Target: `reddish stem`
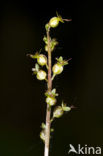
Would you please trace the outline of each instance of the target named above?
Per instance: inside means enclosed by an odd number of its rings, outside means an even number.
[[[50,129],[51,123],[50,119],[51,113],[51,109],[49,105],[47,103],[46,117],[46,123],[45,138],[45,145],[44,152],[44,156],[49,156],[49,151],[50,137]],[[47,85],[48,91],[51,91],[52,89],[52,85],[51,72],[51,68],[52,64],[51,59],[51,53],[50,42],[50,38],[49,34],[50,28],[48,28],[47,33],[48,47],[48,84]]]

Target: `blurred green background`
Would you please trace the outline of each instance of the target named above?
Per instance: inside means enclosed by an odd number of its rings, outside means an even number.
[[[40,126],[45,119],[45,111],[46,107],[44,93],[46,89],[46,84],[37,80],[32,74],[31,69],[34,65],[34,63],[30,58],[26,57],[26,54],[35,52],[44,46],[42,39],[45,34],[45,30],[44,27],[50,18],[56,15],[56,11],[65,18],[72,18],[72,22],[63,24],[60,24],[58,28],[52,30],[52,35],[58,39],[59,43],[56,50],[53,53],[53,59],[58,56],[62,55],[66,59],[72,56],[72,61],[70,61],[70,65],[65,67],[64,72],[54,79],[53,86],[57,88],[57,92],[61,95],[58,98],[58,103],[59,105],[62,99],[68,104],[78,107],[67,114],[66,114],[60,119],[56,120],[53,124],[55,131],[51,138],[50,152],[50,156],[68,156],[69,144],[73,144],[76,148],[78,144],[92,146],[102,146],[103,140],[103,66],[103,13],[101,4],[86,2],[79,3],[72,1],[58,3],[54,2],[48,3],[39,1],[37,2],[29,0],[30,1],[8,1],[2,2],[0,6],[0,46],[0,91],[1,89],[0,98],[0,156],[43,156],[44,145],[39,138]]]

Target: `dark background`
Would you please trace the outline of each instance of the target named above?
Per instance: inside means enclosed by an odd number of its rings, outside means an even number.
[[[52,35],[58,39],[59,43],[57,50],[53,52],[53,59],[58,56],[62,55],[65,59],[71,57],[73,58],[69,66],[66,66],[64,72],[54,80],[53,86],[57,88],[57,92],[61,95],[58,98],[58,104],[60,104],[62,99],[69,105],[73,105],[77,107],[69,113],[64,115],[61,119],[56,120],[53,124],[55,131],[51,138],[50,152],[50,156],[67,156],[70,143],[77,147],[78,144],[92,146],[102,146],[103,136],[103,100],[102,96],[103,88],[103,37],[102,39],[103,31],[103,13],[101,4],[85,2],[79,3],[81,2],[68,1],[68,3],[64,1],[56,3],[52,1],[44,2],[39,1],[37,2],[29,0],[30,1],[14,1],[16,2],[6,1],[0,5],[0,79],[0,91],[1,89],[0,98],[0,156],[36,156],[43,155],[43,150],[44,146],[42,142],[39,138],[40,126],[45,119],[45,109],[46,109],[44,93],[46,89],[46,84],[37,80],[32,74],[31,69],[34,65],[34,63],[30,58],[26,57],[26,54],[35,52],[44,46],[42,39],[45,33],[44,27],[50,18],[56,15],[56,10],[65,18],[72,18],[72,22],[58,25],[58,28],[52,30]]]

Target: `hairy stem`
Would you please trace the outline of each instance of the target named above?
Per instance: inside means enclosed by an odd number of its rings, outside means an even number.
[[[51,109],[49,105],[47,103],[46,117],[46,122],[45,137],[45,145],[44,152],[44,156],[49,156],[49,151],[50,137],[50,129],[51,123],[50,119],[51,113]],[[48,47],[48,81],[47,85],[48,91],[51,91],[52,89],[52,85],[51,72],[51,68],[52,64],[51,59],[51,55],[50,40],[50,35],[49,34],[50,28],[48,28],[47,33]]]

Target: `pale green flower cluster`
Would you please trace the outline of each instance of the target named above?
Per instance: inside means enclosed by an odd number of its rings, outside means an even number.
[[[36,54],[29,54],[29,55],[32,59],[37,61],[34,68],[32,68],[32,69],[33,74],[35,74],[37,79],[40,80],[46,80],[47,84],[48,82],[48,72],[47,74],[48,68],[48,60],[47,56],[39,52],[34,53]],[[49,108],[54,107],[55,107],[52,113],[51,122],[52,123],[55,118],[60,118],[66,111],[70,111],[72,107],[66,106],[67,105],[63,102],[62,101],[61,106],[55,106],[57,102],[56,96],[58,96],[57,92],[56,94],[56,90],[55,88],[50,91],[51,90],[47,90],[45,93],[46,98],[45,101],[49,107]],[[51,68],[52,74],[51,81],[53,81],[56,75],[58,75],[62,73],[65,65],[68,65],[68,61],[71,59],[68,60],[64,60],[62,56],[58,57],[60,58],[56,58],[56,62]],[[51,39],[50,35],[49,37],[49,41],[47,36],[45,36],[44,35],[43,40],[45,44],[44,48],[45,52],[48,52],[49,49],[47,48],[50,48],[50,52],[53,52],[55,48],[58,44],[57,40],[55,38]],[[64,23],[64,21],[61,16],[57,14],[57,17],[52,17],[46,25],[45,24],[46,32],[50,31],[51,28],[56,28],[58,26],[60,22]],[[40,133],[40,137],[45,143],[45,132],[46,126],[43,122],[41,127],[42,129],[42,131]],[[53,130],[54,129],[51,129],[51,133]],[[49,42],[49,46],[48,47],[48,42]]]

